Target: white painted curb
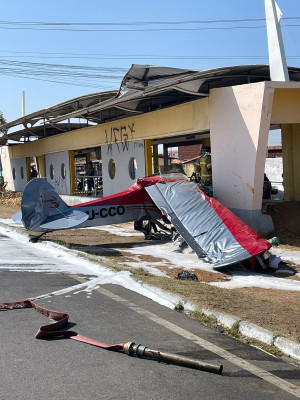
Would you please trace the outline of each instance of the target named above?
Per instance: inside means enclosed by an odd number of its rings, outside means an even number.
[[[271,345],[273,341],[274,337],[274,334],[270,331],[256,325],[252,323],[245,321],[241,321],[239,325],[239,330],[242,335],[250,338],[255,339],[266,344]]]
[[[235,316],[224,313],[217,312],[206,308],[201,310],[205,315],[210,316],[214,316],[220,324],[228,328],[232,328],[235,323],[238,323],[239,331],[243,336],[253,339],[255,339],[265,344],[269,345],[273,345],[284,354],[300,362],[300,343],[296,342],[280,336],[275,336],[274,333],[255,324],[247,321],[244,321]]]
[[[300,344],[290,340],[283,337],[276,337],[274,341],[274,345],[281,351],[285,354],[299,361],[300,361]]]

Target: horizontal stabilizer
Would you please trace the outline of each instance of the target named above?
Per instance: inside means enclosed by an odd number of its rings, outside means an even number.
[[[22,212],[20,211],[18,212],[11,217],[12,220],[17,223],[22,224]]]
[[[56,230],[72,228],[77,226],[81,224],[86,221],[89,217],[86,213],[78,210],[69,210],[58,214],[47,217],[39,226],[43,229],[52,230]]]

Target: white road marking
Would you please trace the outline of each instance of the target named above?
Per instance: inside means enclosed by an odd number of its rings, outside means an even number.
[[[221,357],[258,377],[293,395],[298,398],[300,398],[300,387],[297,386],[283,379],[282,379],[263,369],[254,365],[247,361],[233,354],[194,334],[146,310],[139,307],[135,304],[103,288],[99,288],[98,291],[104,295],[120,303],[122,303],[132,310],[154,322],[163,326],[173,332],[187,339]]]

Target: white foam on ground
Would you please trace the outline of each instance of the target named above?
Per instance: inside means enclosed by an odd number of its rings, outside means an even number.
[[[12,239],[13,243],[9,246],[10,241],[5,239],[0,240],[0,254],[6,254],[5,260],[0,259],[0,270],[32,272],[36,272],[57,273],[62,272],[87,276],[93,278],[84,283],[66,288],[62,290],[52,293],[55,295],[70,294],[75,295],[81,291],[85,291],[90,293],[95,289],[104,284],[114,284],[119,285],[145,296],[162,305],[172,308],[182,299],[177,296],[143,284],[133,279],[129,271],[119,271],[117,272],[79,256],[80,252],[67,249],[62,246],[50,242],[32,243],[28,241],[28,237],[0,226],[0,234],[5,235]],[[13,261],[17,258],[17,262]]]
[[[17,241],[16,246],[21,247],[18,251],[14,251],[14,258],[4,251],[1,252],[0,267],[8,269],[21,270],[27,269],[32,272],[39,272],[43,271],[55,273],[62,271],[87,275],[95,275],[99,280],[94,284],[107,283],[118,284],[145,295],[145,285],[135,282],[128,271],[115,272],[78,256],[78,252],[67,249],[50,242],[34,243],[29,243],[27,237],[9,230],[9,225],[7,230],[0,228],[0,233],[6,234]],[[220,271],[214,269],[212,265],[201,260],[188,248],[182,253],[174,252],[173,243],[162,243],[158,241],[145,241],[144,243],[121,251],[136,255],[136,261],[131,261],[128,265],[134,268],[142,268],[151,273],[160,276],[165,274],[155,267],[159,266],[167,268],[178,268],[182,270],[205,270],[219,275]],[[229,289],[247,287],[257,287],[269,289],[300,291],[300,281],[260,274],[242,269],[237,266],[231,266],[224,269],[228,274],[228,280],[220,282],[212,282],[213,285]],[[271,252],[285,261],[300,265],[300,251],[285,250],[278,248],[272,248]],[[129,236],[136,232],[131,224],[124,224],[122,228],[122,234]],[[147,255],[159,259],[159,261],[143,261],[138,255]],[[118,232],[119,226],[110,226],[101,226],[101,230],[111,232],[111,228]],[[11,224],[12,220],[0,220],[7,224]],[[11,259],[15,265],[9,268],[8,264],[12,264]],[[15,255],[22,254],[21,258]],[[27,264],[26,269],[23,264]]]

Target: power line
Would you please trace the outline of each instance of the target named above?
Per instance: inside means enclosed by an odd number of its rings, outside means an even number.
[[[176,31],[194,31],[217,30],[226,30],[249,29],[257,29],[266,28],[266,25],[258,25],[256,26],[242,26],[220,27],[208,27],[200,28],[202,27],[188,28],[162,28],[140,29],[85,29],[53,28],[43,28],[21,27],[12,27],[14,28],[0,26],[0,29],[5,30],[19,30],[42,31],[55,31],[78,32],[153,32]],[[286,26],[291,27],[300,27],[300,24],[286,24]]]
[[[108,67],[98,67],[84,66],[61,64],[57,64],[37,63],[27,62],[15,61],[10,60],[12,61],[1,60],[0,58],[0,64],[9,65],[13,65],[25,67],[39,67],[68,69],[81,70],[99,72],[104,72],[111,73],[111,72],[124,74],[125,71],[126,73],[126,68]]]
[[[100,88],[103,90],[108,90],[106,89],[112,90],[111,86],[104,86],[99,84],[84,83],[83,81],[82,83],[73,81],[72,82],[55,80],[53,79],[37,78],[29,75],[25,76],[20,75],[15,73],[7,72],[2,72],[1,70],[0,74],[4,75],[13,76],[19,78],[23,78],[40,81],[44,81],[48,82],[61,84],[74,86],[83,87]]]
[[[39,80],[76,86],[95,87],[102,86],[104,81],[107,85],[107,81],[114,82],[118,85],[127,69],[123,68],[93,67],[79,66],[75,65],[53,64],[37,63],[13,61],[0,60],[0,75],[7,75],[17,77],[21,77],[29,79]]]
[[[116,60],[151,59],[183,60],[194,60],[211,59],[215,60],[230,59],[244,59],[248,60],[259,59],[267,59],[268,55],[175,55],[153,54],[113,54],[91,53],[75,53],[53,52],[47,52],[21,51],[23,52],[15,51],[0,51],[2,58],[14,57],[31,58],[48,58],[71,59],[91,59],[112,60]],[[99,67],[73,66],[67,65],[66,67],[80,68],[100,70],[107,70],[107,68]],[[114,68],[110,67],[108,72],[113,71],[122,73],[126,70],[123,68]],[[48,64],[36,63],[41,65],[64,66],[61,64]],[[286,57],[290,59],[300,58],[296,55],[291,56]],[[9,52],[9,55],[4,54]],[[16,62],[15,60],[10,62]]]
[[[166,25],[191,24],[214,23],[227,23],[244,22],[265,21],[265,18],[255,18],[249,19],[231,19],[209,20],[199,20],[177,21],[152,21],[128,22],[52,22],[16,21],[0,21],[0,24],[5,24],[10,25],[14,24],[19,25],[32,25],[55,26],[116,26],[149,25]]]
[[[265,18],[245,18],[241,19],[228,19],[206,20],[197,20],[175,21],[147,21],[125,22],[57,22],[35,21],[0,21],[0,24],[7,24],[32,25],[55,26],[120,26],[143,25],[178,25],[187,24],[226,23],[249,22],[265,21]],[[300,20],[300,17],[283,17],[282,20]]]
[[[53,28],[43,28],[21,27],[12,27],[14,28],[0,26],[0,29],[5,30],[19,30],[42,31],[55,31],[78,32],[152,32],[175,31],[191,31],[214,30],[225,30],[248,29],[252,29],[265,28],[267,25],[261,25],[259,26],[246,26],[224,27],[215,27],[193,28],[163,28],[141,29],[85,29]],[[293,26],[300,26],[300,25],[290,25]],[[289,24],[285,26],[290,26]]]

